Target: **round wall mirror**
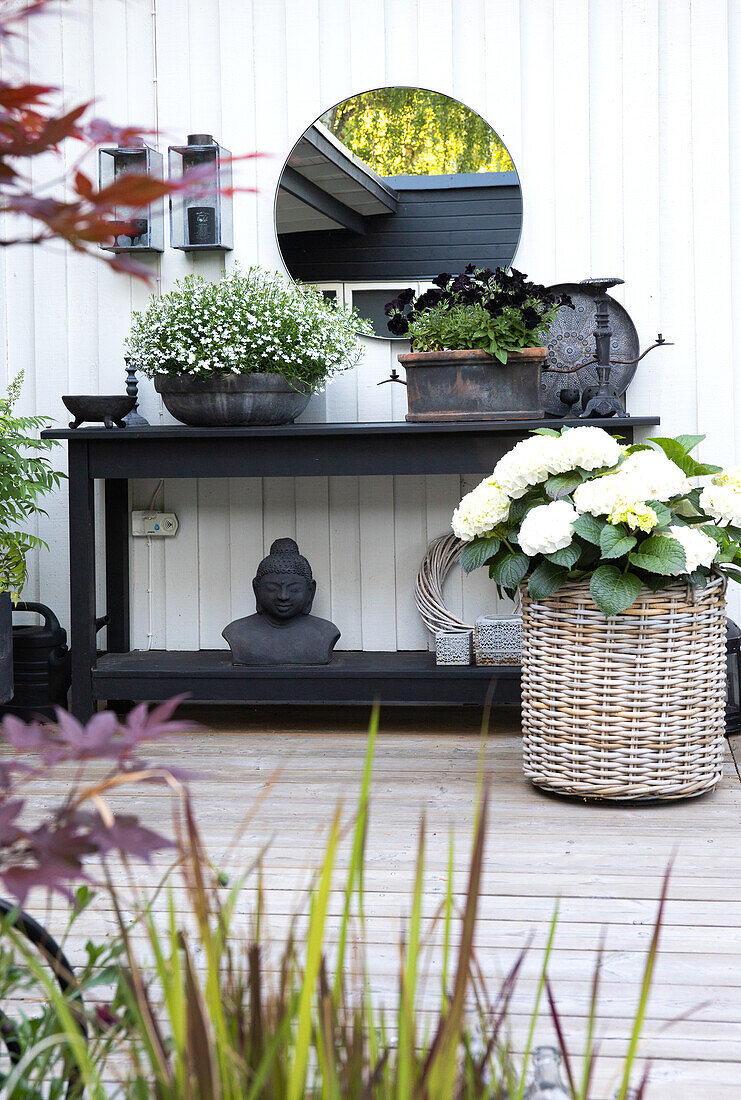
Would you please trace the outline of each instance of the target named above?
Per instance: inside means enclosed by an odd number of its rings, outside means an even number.
[[[482,117],[458,101],[435,91],[410,87],[386,87],[360,93],[330,108],[303,133],[289,154],[280,177],[275,202],[275,229],[284,264],[293,278],[319,286],[324,295],[353,306],[371,322],[376,336],[389,339],[384,306],[408,286],[420,294],[437,274],[462,272],[469,263],[484,268],[508,267],[518,246],[522,219],[522,202],[518,176],[509,154],[496,132]]]

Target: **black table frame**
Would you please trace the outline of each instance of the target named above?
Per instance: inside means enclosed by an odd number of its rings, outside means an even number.
[[[489,473],[497,459],[532,428],[585,424],[578,419],[430,424],[384,423],[360,424],[302,424],[265,428],[203,429],[177,426],[116,429],[46,430],[43,437],[67,441],[69,460],[70,603],[73,713],[82,720],[90,716],[99,699],[151,700],[165,698],[186,684],[196,701],[289,702],[371,702],[376,695],[392,703],[483,704],[488,691],[496,702],[517,702],[518,678],[516,670],[435,665],[433,654],[337,654],[331,665],[307,669],[234,669],[223,651],[180,654],[178,650],[130,653],[128,480],[139,478],[275,477],[474,473]],[[96,607],[96,537],[94,481],[104,481],[105,577],[106,615],[98,618]],[[627,417],[591,421],[632,441],[634,428],[659,424],[657,417]],[[99,656],[95,639],[102,624],[107,625],[107,653]]]

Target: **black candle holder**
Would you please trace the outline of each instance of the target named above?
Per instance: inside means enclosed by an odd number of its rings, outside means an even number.
[[[138,413],[138,381],[136,376],[137,372],[136,367],[131,365],[131,361],[129,357],[125,357],[126,373],[126,390],[127,396],[134,398],[135,402],[133,409],[124,418],[126,425],[132,427],[136,427],[149,426],[149,422]]]

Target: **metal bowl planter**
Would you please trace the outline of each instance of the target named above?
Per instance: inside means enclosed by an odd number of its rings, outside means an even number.
[[[724,743],[726,679],[725,578],[716,577],[703,590],[681,581],[655,593],[644,587],[633,607],[609,619],[593,603],[587,583],[568,584],[551,597],[537,603],[523,590],[522,720],[524,773],[536,785],[557,793],[587,798],[628,801],[682,799],[712,790],[721,778]]]
[[[132,411],[136,404],[136,398],[125,395],[117,394],[113,395],[65,395],[61,398],[65,406],[75,419],[69,423],[70,428],[75,429],[85,422],[98,423],[103,423],[106,428],[125,428],[125,416]]]
[[[311,397],[310,387],[276,372],[216,375],[206,378],[198,378],[185,375],[177,376],[159,375],[154,378],[155,389],[161,395],[166,408],[178,420],[186,425],[198,427],[232,427],[254,425],[275,425],[291,423],[304,411]]]
[[[416,422],[443,421],[481,421],[507,419],[538,419],[544,416],[541,373],[548,351],[543,346],[508,352],[506,364],[481,349],[416,352],[399,355],[398,360],[405,369],[408,401],[407,421]]]

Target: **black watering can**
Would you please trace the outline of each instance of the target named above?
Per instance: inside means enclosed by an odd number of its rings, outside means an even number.
[[[11,713],[28,720],[38,715],[53,719],[55,706],[66,707],[70,680],[70,658],[65,631],[52,610],[43,604],[21,601],[13,608],[14,612],[33,612],[42,616],[43,622],[37,625],[14,625],[12,633],[13,641],[13,660],[14,694],[9,703],[1,709],[5,713]]]

